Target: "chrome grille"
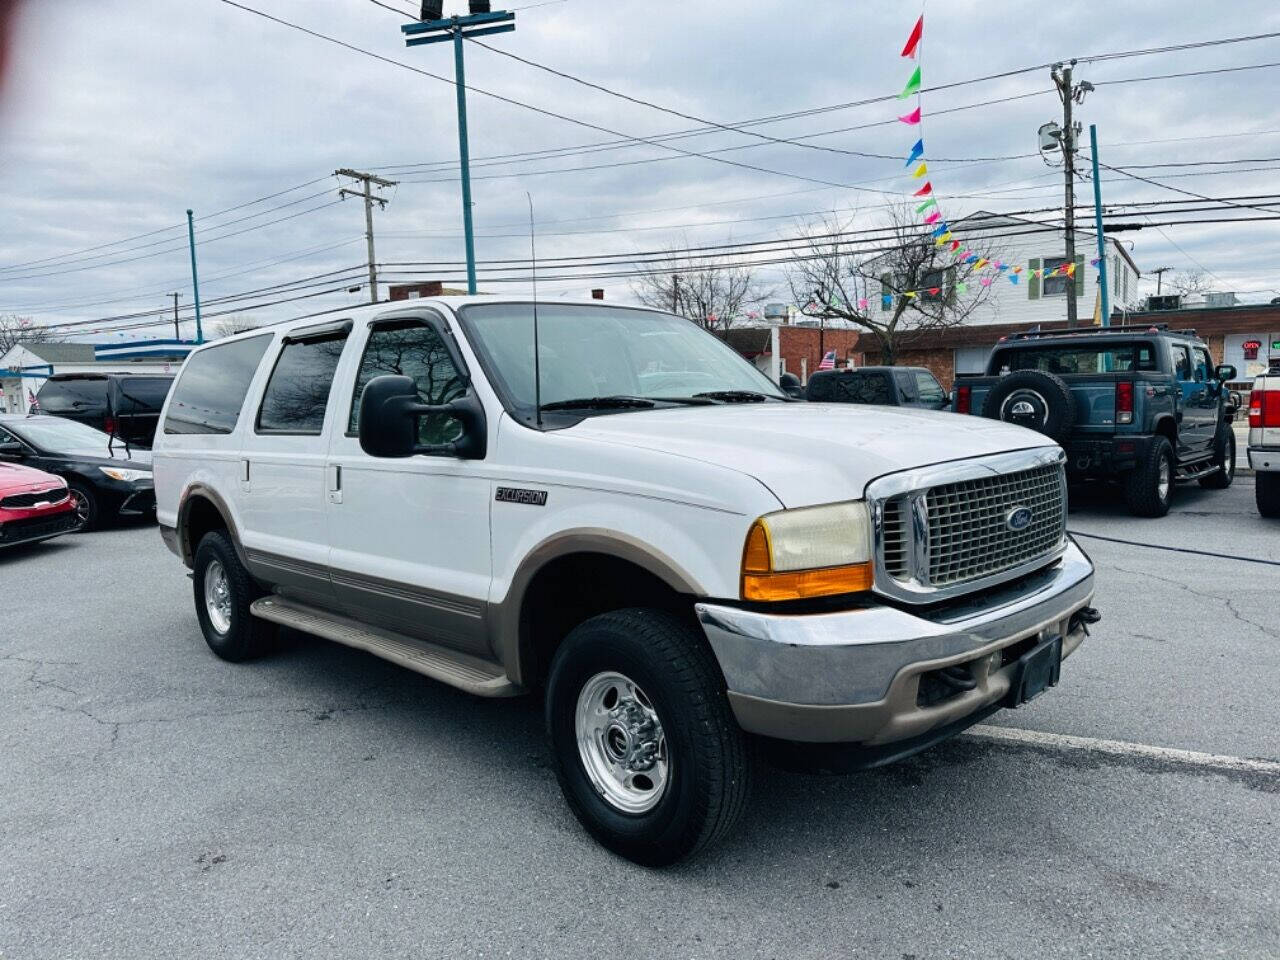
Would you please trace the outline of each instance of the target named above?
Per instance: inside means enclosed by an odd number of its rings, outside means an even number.
[[[1064,502],[1065,488],[1062,466],[1055,465],[930,487],[925,496],[928,518],[928,573],[930,585],[937,587],[966,582],[1010,570],[1051,552],[1061,543],[1065,530]],[[1031,520],[1023,530],[1012,530],[1007,523],[1010,513],[1021,506],[1031,510]]]
[[[0,508],[19,509],[32,507],[39,503],[57,503],[66,499],[68,492],[65,487],[56,487],[41,491],[10,495],[0,501]]]
[[[910,569],[908,546],[909,536],[909,510],[907,505],[902,499],[896,499],[883,504],[883,522],[882,557],[885,571],[896,579],[904,580],[909,577]]]

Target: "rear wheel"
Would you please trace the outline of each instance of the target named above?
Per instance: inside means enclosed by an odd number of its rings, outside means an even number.
[[[1172,445],[1166,436],[1157,436],[1149,448],[1145,461],[1129,473],[1125,480],[1125,499],[1131,514],[1144,517],[1160,517],[1166,515],[1171,505],[1174,481],[1174,462]]]
[[[1220,429],[1215,445],[1215,455],[1213,461],[1220,469],[1214,473],[1199,480],[1200,485],[1207,489],[1227,489],[1234,479],[1236,460],[1236,442],[1234,433],[1229,424],[1224,424]]]
[[[732,716],[721,674],[705,641],[691,626],[661,610],[627,609],[596,616],[575,628],[558,649],[552,663],[546,698],[546,722],[559,780],[567,802],[584,827],[604,846],[631,860],[649,866],[667,865],[717,842],[731,831],[744,810],[751,774],[747,740]]]
[[[1272,518],[1280,518],[1280,473],[1272,472],[1258,472],[1256,478],[1255,497],[1258,511],[1263,517]]]
[[[240,562],[228,535],[220,530],[205,534],[195,553],[193,580],[196,611],[207,644],[216,655],[225,660],[238,662],[262,656],[273,649],[278,631],[273,624],[251,615],[249,606],[263,594]]]

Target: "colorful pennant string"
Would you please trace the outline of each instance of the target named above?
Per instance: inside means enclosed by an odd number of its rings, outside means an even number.
[[[897,117],[902,122],[911,125],[918,125],[921,121],[921,110],[919,107],[907,114]]]
[[[913,146],[910,154],[907,158],[904,167],[910,167],[916,161],[920,159],[923,154],[924,148],[922,139],[918,139]]]
[[[901,56],[905,58],[915,58],[922,37],[923,27],[923,13],[916,23],[902,51]]]
[[[906,99],[919,91],[921,86],[921,68],[918,66],[912,74],[902,92],[898,95],[898,99]]]

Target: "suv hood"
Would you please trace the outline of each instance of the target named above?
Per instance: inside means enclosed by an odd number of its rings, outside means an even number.
[[[758,478],[787,508],[861,498],[868,483],[881,476],[917,467],[1007,452],[1056,445],[1042,434],[999,421],[926,410],[840,404],[764,403],[641,411],[590,417],[567,430],[576,437],[681,456],[725,467]]]

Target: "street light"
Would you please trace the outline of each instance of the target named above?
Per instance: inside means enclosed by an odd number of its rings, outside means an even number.
[[[491,12],[489,0],[469,0],[469,15],[443,18],[443,0],[423,0],[421,7],[421,22],[402,25],[401,29],[406,38],[406,46],[410,47],[452,40],[454,47],[461,185],[467,269],[468,293],[476,294],[476,274],[469,163],[469,150],[466,113],[466,94],[463,43],[465,38],[515,31],[515,12]]]

